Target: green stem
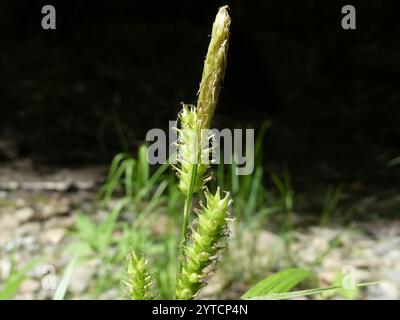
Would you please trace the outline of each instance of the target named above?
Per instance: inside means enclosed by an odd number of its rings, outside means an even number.
[[[188,229],[189,219],[190,213],[192,209],[193,191],[194,185],[196,180],[198,163],[193,164],[191,175],[191,179],[188,193],[187,193],[184,206],[184,212],[182,225],[181,232],[181,240],[179,248],[178,261],[177,271],[176,276],[176,286],[177,286],[180,273],[181,273],[183,254],[184,247],[186,246],[188,235]]]

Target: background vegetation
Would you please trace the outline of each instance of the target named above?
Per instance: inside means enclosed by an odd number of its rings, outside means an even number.
[[[120,298],[124,296],[121,281],[126,275],[126,255],[132,249],[149,254],[163,299],[171,297],[170,289],[175,277],[176,252],[183,200],[168,166],[149,167],[145,159],[146,148],[143,139],[148,129],[158,127],[165,129],[180,109],[180,101],[194,103],[211,24],[217,8],[226,2],[135,1],[112,6],[109,2],[53,1],[57,11],[57,32],[44,32],[40,27],[42,1],[6,1],[0,3],[0,31],[3,35],[0,59],[0,298]],[[341,282],[343,265],[355,266],[357,281],[383,280],[382,284],[349,292],[324,293],[313,298],[400,298],[399,151],[399,27],[395,1],[354,1],[357,11],[357,30],[351,33],[340,28],[341,2],[324,3],[317,1],[258,1],[229,1],[233,23],[227,75],[214,123],[217,128],[257,128],[257,165],[252,176],[239,177],[231,174],[234,167],[215,167],[211,190],[218,185],[232,191],[233,202],[230,248],[201,297],[238,298],[254,283],[277,271],[287,268],[304,268],[311,274],[296,289],[334,285]],[[48,272],[43,269],[46,265],[55,266],[55,278]],[[47,290],[53,279],[58,291]]]

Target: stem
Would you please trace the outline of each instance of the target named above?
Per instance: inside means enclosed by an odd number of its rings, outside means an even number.
[[[176,285],[177,287],[179,276],[181,272],[184,246],[186,246],[188,235],[188,230],[189,218],[192,208],[193,190],[196,179],[197,173],[197,169],[198,165],[197,163],[193,165],[191,175],[191,179],[188,193],[187,193],[184,206],[184,212],[182,225],[181,232],[181,240],[179,248],[178,261],[177,271],[176,276]]]

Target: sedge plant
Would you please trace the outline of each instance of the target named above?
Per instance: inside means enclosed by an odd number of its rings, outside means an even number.
[[[194,299],[205,282],[205,278],[215,265],[218,255],[224,247],[228,232],[228,208],[231,201],[228,191],[224,193],[218,188],[215,194],[209,192],[206,187],[207,183],[210,179],[210,157],[212,150],[212,137],[209,130],[218,99],[225,72],[228,46],[230,24],[231,20],[228,13],[228,7],[224,6],[219,9],[213,25],[211,38],[206,57],[196,107],[184,104],[178,118],[177,162],[174,166],[179,182],[179,188],[185,198],[182,221],[181,236],[178,252],[175,285],[175,299]],[[151,299],[155,297],[152,285],[151,275],[147,266],[147,258],[138,256],[133,252],[129,259],[128,276],[128,284],[129,294],[132,299]],[[189,228],[193,207],[194,195],[197,193],[204,193],[205,203],[200,205],[197,218]]]
[[[212,120],[217,104],[226,67],[230,25],[231,21],[228,12],[228,7],[224,6],[219,9],[213,25],[210,42],[204,64],[203,72],[198,95],[197,106],[184,105],[178,116],[177,162],[174,166],[179,181],[178,186],[185,199],[182,217],[182,222],[178,252],[175,282],[175,300],[189,300],[194,299],[198,296],[200,289],[206,285],[205,278],[214,269],[219,258],[227,243],[229,218],[228,209],[232,201],[229,192],[222,192],[218,185],[215,193],[210,192],[207,187],[210,177],[210,158],[213,146],[213,137],[209,133]],[[296,268],[281,271],[264,279],[242,295],[240,299],[285,299],[320,293],[329,290],[338,289],[337,285],[330,287],[288,292],[312,274],[308,271]],[[153,279],[161,277],[152,273],[147,257],[133,251],[128,259],[128,279],[126,283],[130,299],[141,300],[155,299],[160,296],[155,288]],[[204,203],[200,202],[200,209],[193,210],[195,194],[205,199]],[[286,197],[286,204],[289,212],[292,208],[291,197]],[[193,211],[197,213],[197,219],[191,219]],[[167,279],[164,283],[170,283]],[[368,284],[358,284],[362,286]]]

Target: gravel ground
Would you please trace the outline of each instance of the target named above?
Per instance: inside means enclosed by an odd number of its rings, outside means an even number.
[[[106,171],[105,167],[93,167],[81,169],[47,170],[43,172],[31,169],[29,164],[22,162],[6,168],[0,168],[0,283],[8,277],[13,261],[17,266],[22,266],[35,258],[39,258],[39,263],[29,274],[28,278],[22,285],[15,298],[20,299],[47,299],[51,298],[62,271],[72,257],[63,250],[70,240],[69,233],[74,223],[74,217],[78,208],[91,213],[94,196],[100,182]],[[359,298],[368,299],[400,299],[400,219],[380,220],[325,227],[307,226],[295,231],[292,246],[293,258],[300,267],[313,265],[322,285],[334,283],[339,271],[353,272],[357,282],[380,280],[380,283],[363,290]],[[96,277],[95,268],[96,260],[91,263],[75,269],[70,283],[69,292],[72,298],[85,298],[85,292]],[[278,236],[268,231],[262,231],[259,237],[249,237],[250,241],[257,239],[257,251],[260,256],[268,259],[271,246],[277,246],[281,240]],[[122,298],[120,290],[112,290],[100,297],[106,299]],[[209,291],[218,290],[210,284],[203,296],[212,295]],[[314,264],[320,256],[324,256],[318,264]],[[239,256],[240,250],[234,250]],[[332,246],[335,241],[340,244]]]

